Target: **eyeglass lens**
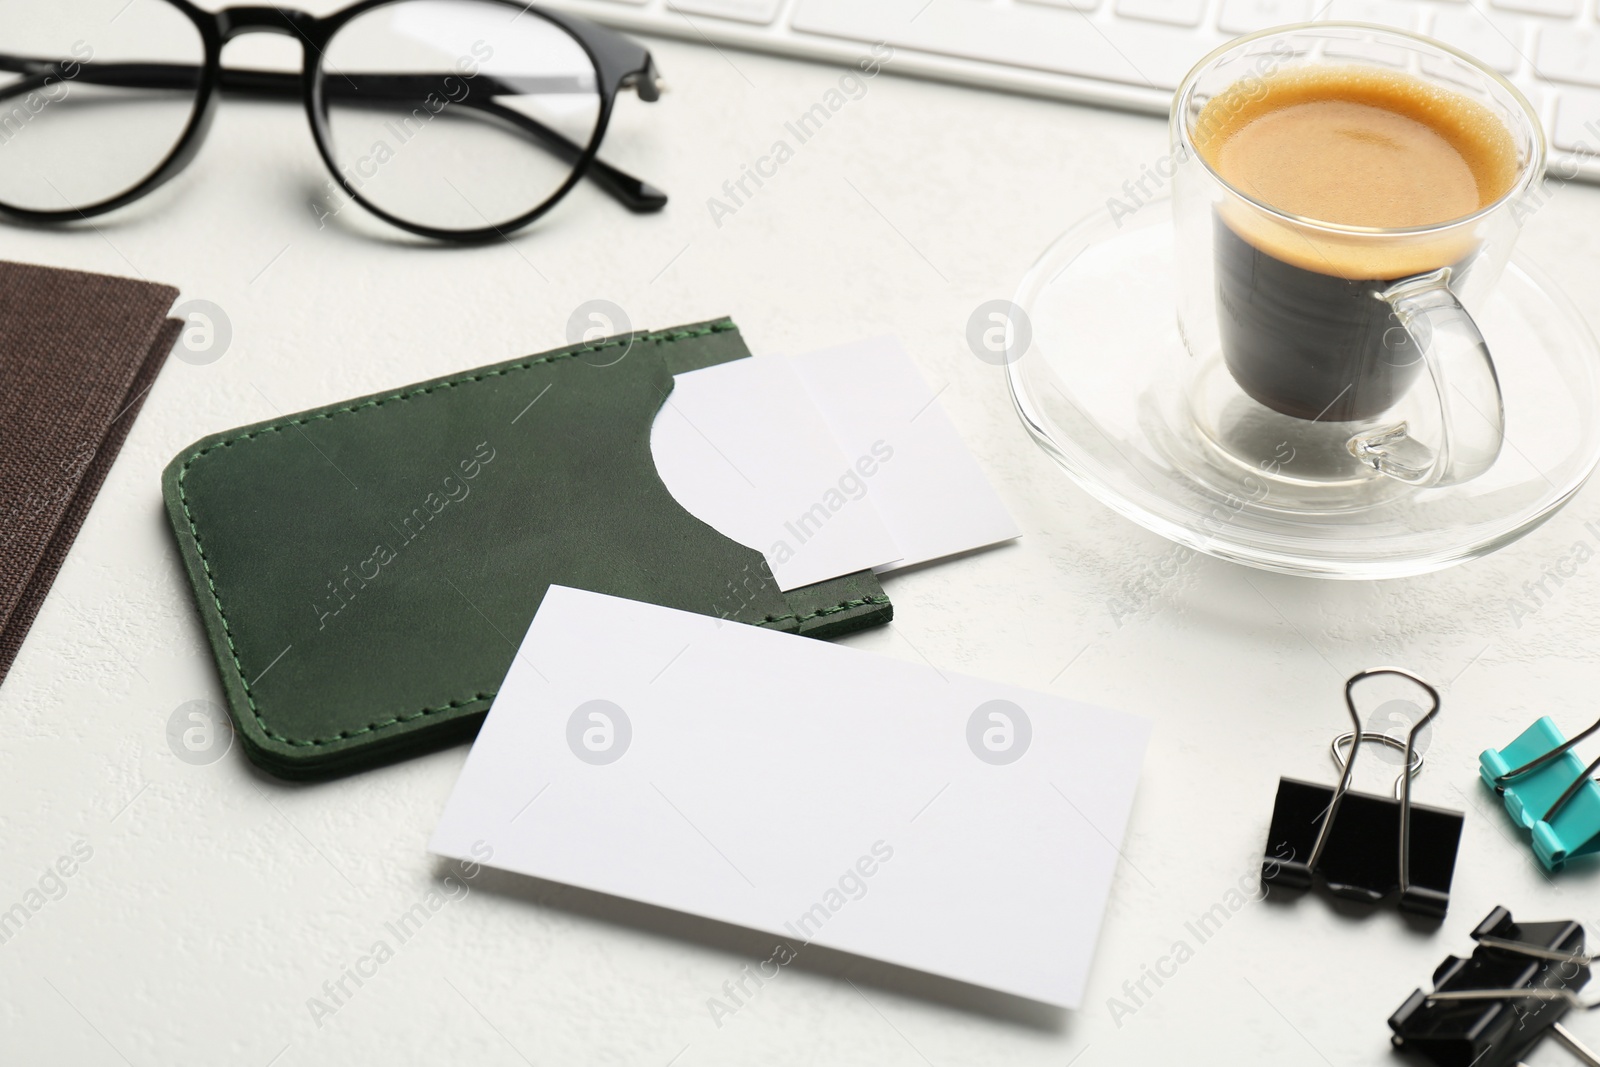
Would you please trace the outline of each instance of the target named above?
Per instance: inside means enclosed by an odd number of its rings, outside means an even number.
[[[528,215],[563,190],[599,130],[604,106],[593,61],[580,43],[561,27],[518,4],[486,0],[397,0],[364,11],[343,24],[320,48],[307,44],[317,68],[315,96],[323,151],[348,192],[395,219],[441,231],[470,231],[502,226]],[[147,182],[178,147],[200,104],[206,55],[204,38],[187,14],[162,0],[0,0],[0,205],[34,211],[81,210],[116,199]]]

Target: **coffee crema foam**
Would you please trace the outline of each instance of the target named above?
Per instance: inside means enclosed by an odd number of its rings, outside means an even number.
[[[1522,165],[1517,145],[1507,124],[1478,101],[1398,71],[1357,65],[1318,65],[1290,69],[1259,79],[1246,79],[1208,101],[1197,116],[1193,140],[1200,155],[1225,182],[1253,199],[1286,214],[1330,224],[1388,229],[1443,225],[1472,214],[1502,198],[1516,182]],[[1464,227],[1410,238],[1343,235],[1289,224],[1239,204],[1227,203],[1222,214],[1240,236],[1270,255],[1315,272],[1362,279],[1405,277],[1455,263],[1473,252],[1477,238]]]

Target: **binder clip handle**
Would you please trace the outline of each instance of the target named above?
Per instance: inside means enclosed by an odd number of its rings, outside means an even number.
[[[1496,792],[1503,795],[1508,784],[1515,779],[1536,770],[1561,756],[1581,742],[1600,731],[1600,719],[1591,726],[1532,760],[1495,777],[1493,784]],[[1578,787],[1600,767],[1598,758],[1562,797],[1545,817],[1546,821],[1576,793]]]
[[[1410,671],[1393,666],[1365,669],[1351,676],[1345,684],[1345,699],[1352,723],[1350,756],[1343,764],[1343,771],[1305,866],[1308,872],[1315,871],[1326,847],[1342,801],[1350,786],[1359,746],[1353,739],[1366,740],[1384,735],[1365,735],[1353,694],[1356,684],[1370,678],[1387,675],[1404,678],[1421,687],[1431,698],[1431,708],[1408,731],[1403,748],[1404,754],[1403,769],[1398,783],[1401,806],[1400,813],[1398,866],[1401,909],[1432,916],[1443,915],[1447,900],[1439,900],[1439,893],[1414,889],[1410,884],[1410,862],[1411,780],[1416,772],[1412,767],[1416,752],[1415,744],[1418,734],[1440,712],[1441,700],[1438,691],[1430,684]]]
[[[1576,796],[1581,789],[1594,779],[1597,770],[1600,770],[1600,758],[1595,758],[1578,777],[1577,776],[1543,816],[1542,822],[1549,823],[1553,821],[1558,813]],[[1568,744],[1568,748],[1600,727],[1600,720],[1595,725]]]
[[[1348,761],[1343,750],[1356,744],[1375,743],[1403,752],[1407,750],[1407,743],[1390,734],[1383,733],[1347,731],[1335,737],[1330,746],[1330,753],[1335,764],[1342,773]],[[1421,772],[1425,762],[1424,756],[1420,752],[1412,751],[1404,774],[1414,777]],[[1396,800],[1402,799],[1401,777],[1397,776],[1393,789],[1393,795]]]
[[[1455,1003],[1479,1001],[1513,1002],[1523,1000],[1564,1002],[1569,1008],[1581,1010],[1594,1010],[1600,1003],[1584,1004],[1577,995],[1566,989],[1536,987],[1519,989],[1484,989],[1448,991],[1425,994],[1426,1002]],[[1600,1056],[1583,1043],[1559,1021],[1550,1024],[1550,1034],[1585,1067],[1600,1067]],[[1518,1067],[1527,1067],[1519,1061]]]

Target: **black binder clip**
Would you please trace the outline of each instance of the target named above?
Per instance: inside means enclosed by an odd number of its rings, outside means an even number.
[[[1336,788],[1281,777],[1263,861],[1262,883],[1269,888],[1307,889],[1319,883],[1336,896],[1375,905],[1398,890],[1400,911],[1441,920],[1446,913],[1463,821],[1462,813],[1411,803],[1411,780],[1421,769],[1424,760],[1414,747],[1418,733],[1440,710],[1440,696],[1432,686],[1404,669],[1385,667],[1361,671],[1346,682],[1345,697],[1354,728],[1333,740],[1333,757],[1343,772]],[[1418,684],[1432,697],[1432,708],[1412,728],[1403,743],[1388,735],[1363,732],[1352,692],[1358,681],[1380,675],[1397,675]],[[1380,743],[1405,752],[1393,799],[1349,790],[1357,752],[1361,743]]]
[[[1584,927],[1573,921],[1516,924],[1505,907],[1496,907],[1471,934],[1477,944],[1470,958],[1448,957],[1434,973],[1434,993],[1416,990],[1389,1020],[1394,1048],[1423,1057],[1442,1067],[1510,1067],[1547,1035],[1555,1037],[1583,1064],[1600,1067],[1600,1059],[1561,1024],[1570,1010],[1600,1008],[1600,1002],[1585,1005],[1576,994],[1589,981],[1592,957],[1586,955]]]

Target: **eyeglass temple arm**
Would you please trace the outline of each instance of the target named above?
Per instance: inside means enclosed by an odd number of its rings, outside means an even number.
[[[566,161],[575,162],[585,150],[558,131],[492,99],[495,95],[571,89],[574,80],[564,77],[505,78],[479,74],[472,80],[486,84],[488,92],[468,95],[455,102],[494,116],[536,139]],[[191,65],[151,63],[84,63],[69,80],[131,88],[189,90],[195,86],[200,68]],[[329,79],[325,91],[336,100],[421,99],[439,89],[440,75],[357,74]],[[645,213],[660,210],[669,199],[663,191],[595,157],[586,174],[632,212]],[[298,73],[222,68],[220,85],[223,91],[282,99],[299,99],[302,94],[302,76]],[[16,83],[0,88],[0,102],[47,88],[52,78],[65,83],[69,64],[0,53],[0,70],[25,74]]]
[[[664,207],[668,199],[663,191],[608,164],[596,157],[590,164],[589,176],[631,210],[641,213],[656,211]],[[529,116],[491,100],[482,100],[473,104],[479,109],[516,126],[542,141],[555,153],[570,162],[575,162],[583,153],[582,147]]]

